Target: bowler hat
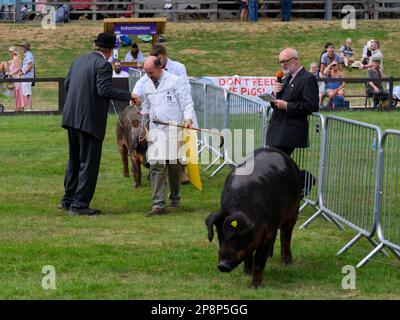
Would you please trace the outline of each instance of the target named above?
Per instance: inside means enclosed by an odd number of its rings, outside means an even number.
[[[113,48],[115,47],[116,39],[115,35],[114,35],[110,33],[100,33],[97,37],[94,42],[97,46],[105,48]]]

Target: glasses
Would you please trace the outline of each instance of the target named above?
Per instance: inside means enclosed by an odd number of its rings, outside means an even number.
[[[292,58],[285,60],[281,60],[277,62],[280,64],[286,64],[293,59],[297,58],[298,57],[293,57]]]
[[[336,64],[331,65],[334,67],[337,66],[335,67],[339,66]]]

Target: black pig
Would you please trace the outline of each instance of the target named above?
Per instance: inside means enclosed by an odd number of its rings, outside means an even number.
[[[301,196],[301,191],[299,179],[300,172],[296,164],[289,156],[274,148],[256,149],[253,155],[247,157],[245,162],[228,175],[225,182],[221,198],[221,206],[219,210],[209,215],[205,221],[208,231],[208,237],[211,242],[214,234],[213,228],[215,224],[218,235],[219,245],[219,262],[218,269],[223,272],[230,272],[244,260],[244,272],[252,276],[251,286],[256,288],[261,285],[266,262],[268,258],[273,256],[273,250],[278,228],[280,229],[281,245],[281,256],[284,264],[292,264],[292,256],[290,246],[293,229],[297,219]],[[245,167],[254,169],[248,174],[241,174]]]

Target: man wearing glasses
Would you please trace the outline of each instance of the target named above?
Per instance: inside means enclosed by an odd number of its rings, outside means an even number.
[[[317,82],[312,74],[304,69],[299,60],[298,55],[296,50],[292,48],[286,48],[281,51],[279,55],[279,63],[285,75],[283,79],[282,83],[276,82],[273,88],[273,94],[276,98],[275,102],[271,102],[273,113],[268,128],[266,140],[268,145],[279,149],[290,156],[295,148],[304,148],[308,146],[308,125],[307,116],[313,112],[318,111],[319,103],[319,94]]]

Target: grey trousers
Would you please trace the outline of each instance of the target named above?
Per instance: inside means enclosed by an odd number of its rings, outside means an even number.
[[[181,166],[179,163],[171,164],[168,161],[164,164],[158,163],[150,165],[150,175],[152,191],[152,204],[153,208],[165,208],[166,204],[166,196],[167,180],[169,187],[170,191],[169,200],[180,200],[180,178]]]

